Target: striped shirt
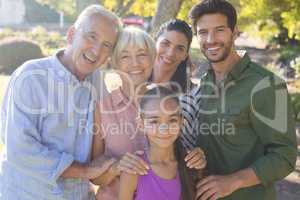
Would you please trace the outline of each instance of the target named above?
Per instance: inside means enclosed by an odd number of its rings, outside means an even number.
[[[200,109],[199,108],[201,101],[200,94],[200,87],[198,86],[194,88],[188,93],[183,95],[182,95],[180,99],[180,103],[182,108],[182,112],[184,121],[182,128],[181,140],[183,145],[187,150],[191,150],[195,148],[196,146],[197,132],[195,131],[198,124],[198,116],[197,118]]]

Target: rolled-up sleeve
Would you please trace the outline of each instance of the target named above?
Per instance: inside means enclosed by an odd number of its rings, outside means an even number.
[[[251,166],[263,185],[267,185],[283,178],[294,170],[297,156],[297,149],[294,118],[291,104],[285,83],[282,83],[278,85],[271,84],[270,86],[265,88],[254,94],[252,101],[252,107],[250,115],[252,125],[261,142],[264,144],[264,155],[254,162]]]
[[[43,114],[36,111],[30,112],[30,108],[41,108],[42,104],[38,98],[40,91],[33,86],[36,82],[29,80],[24,81],[20,84],[17,77],[12,77],[5,96],[1,114],[2,120],[2,138],[3,138],[6,150],[6,161],[22,172],[43,182],[48,184],[55,185],[57,180],[66,168],[70,166],[74,159],[72,155],[66,152],[59,151],[59,150],[46,145],[43,140],[41,127],[38,125],[41,123]]]

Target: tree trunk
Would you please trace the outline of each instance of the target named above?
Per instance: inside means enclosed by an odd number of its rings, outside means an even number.
[[[123,17],[126,13],[127,15],[127,13],[135,2],[137,0],[129,0],[124,6],[122,2],[122,4],[119,4],[119,6],[116,11],[116,14],[121,17]]]
[[[152,20],[151,25],[151,31],[152,35],[155,35],[158,30],[160,26],[160,25],[169,20],[176,17],[180,9],[183,0],[159,0],[158,4],[157,5],[156,13]]]
[[[100,4],[102,3],[101,0],[76,0],[76,6],[77,12],[78,14],[88,6],[92,4]]]

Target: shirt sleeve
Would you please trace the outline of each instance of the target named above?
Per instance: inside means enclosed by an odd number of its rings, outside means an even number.
[[[42,129],[38,126],[42,119],[42,110],[39,111],[34,108],[41,108],[41,103],[37,96],[41,94],[38,88],[33,86],[35,83],[31,76],[20,83],[19,78],[13,77],[10,82],[5,96],[1,114],[2,120],[2,137],[4,140],[6,151],[6,161],[12,165],[18,170],[47,184],[56,185],[56,181],[66,168],[70,166],[74,159],[72,155],[54,148],[46,145],[47,141],[43,141],[42,136]]]
[[[267,87],[264,87],[252,95],[250,118],[254,129],[264,147],[264,155],[254,162],[251,166],[263,185],[268,185],[278,180],[282,179],[294,170],[297,156],[297,149],[295,129],[295,125],[291,103],[287,90],[286,85],[282,80],[280,84],[275,85],[271,80],[271,84]]]

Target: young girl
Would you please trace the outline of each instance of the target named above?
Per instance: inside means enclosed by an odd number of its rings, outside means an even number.
[[[148,90],[140,100],[139,105],[139,121],[140,127],[144,132],[148,139],[148,149],[142,157],[149,165],[150,169],[146,175],[135,175],[124,172],[121,175],[120,183],[119,200],[146,200],[150,199],[161,200],[190,200],[194,199],[195,193],[195,188],[194,181],[192,178],[191,170],[187,168],[185,159],[184,150],[179,139],[180,129],[182,122],[181,112],[178,99],[170,89],[160,86],[155,86]]]

